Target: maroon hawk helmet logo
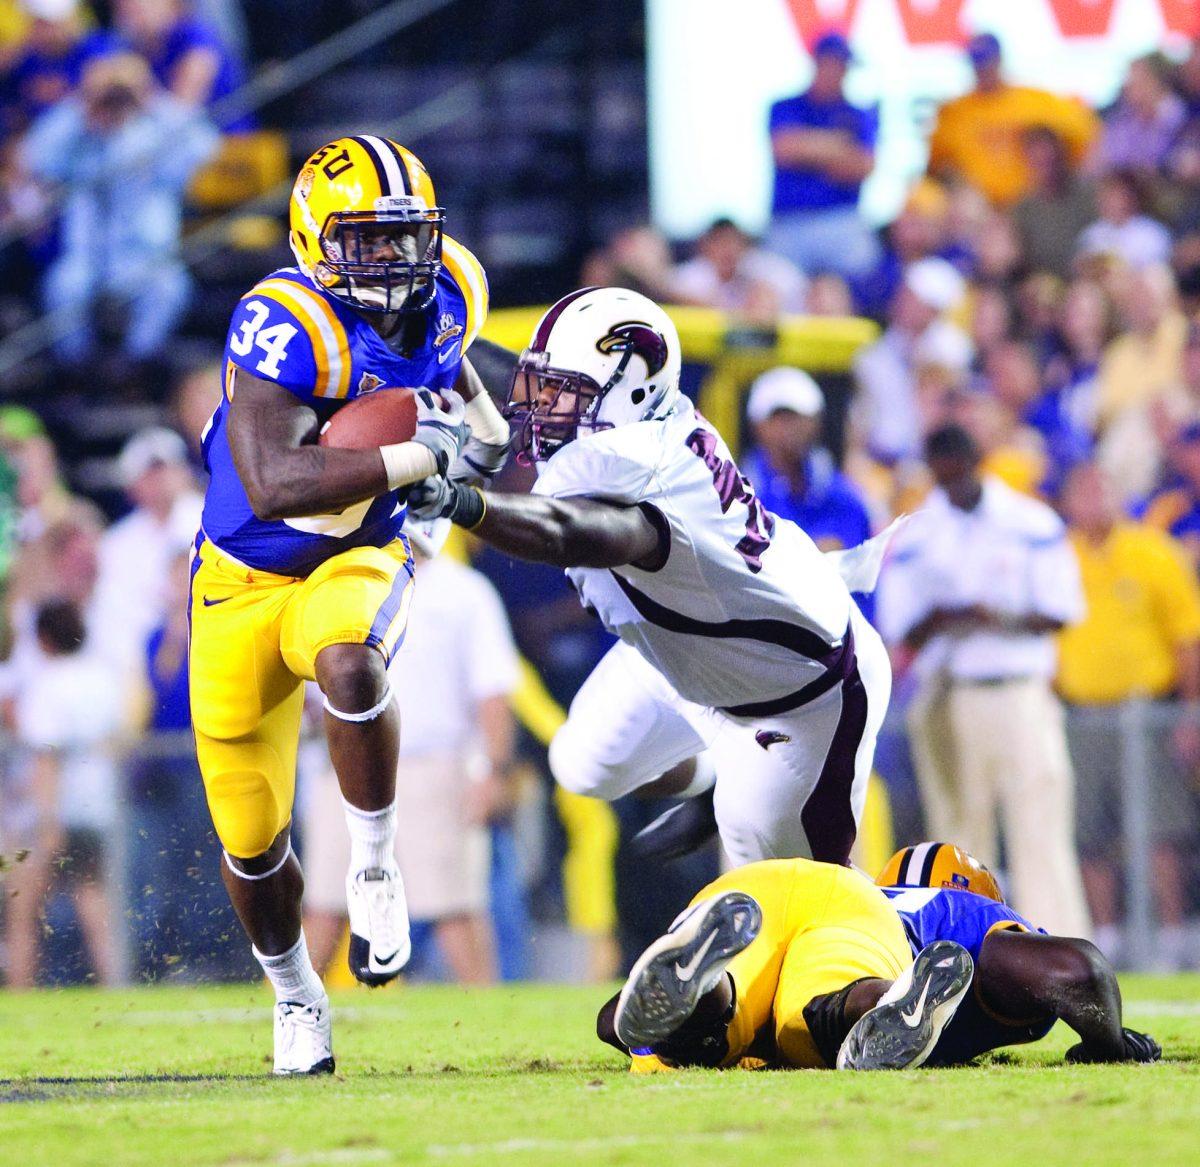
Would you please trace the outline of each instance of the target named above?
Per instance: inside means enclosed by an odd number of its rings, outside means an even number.
[[[630,321],[615,325],[597,341],[596,347],[601,353],[630,352],[641,357],[647,366],[648,376],[652,377],[667,365],[668,347],[664,337],[645,322]]]

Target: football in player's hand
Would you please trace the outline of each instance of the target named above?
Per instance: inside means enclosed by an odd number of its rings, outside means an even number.
[[[318,439],[320,445],[344,449],[365,449],[412,440],[416,431],[417,419],[416,391],[408,388],[392,388],[379,390],[353,400],[338,410],[321,429]]]

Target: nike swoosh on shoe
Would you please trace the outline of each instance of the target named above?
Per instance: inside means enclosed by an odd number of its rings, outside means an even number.
[[[699,949],[686,964],[675,963],[675,972],[679,980],[686,982],[691,980],[704,957],[718,935],[718,930],[714,929],[709,935]]]
[[[900,1012],[901,1018],[905,1024],[911,1028],[915,1028],[920,1022],[924,1007],[925,1002],[929,992],[930,982],[927,980],[922,989],[921,994],[911,1013]]]

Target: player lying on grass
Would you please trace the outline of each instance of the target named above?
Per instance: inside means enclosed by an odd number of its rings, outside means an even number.
[[[995,1048],[1039,1040],[1061,1019],[1082,1039],[1066,1055],[1073,1062],[1154,1061],[1162,1054],[1154,1039],[1122,1027],[1120,995],[1114,972],[1094,946],[1083,940],[1046,936],[1004,905],[991,873],[956,848],[930,842],[897,853],[879,876],[887,909],[864,891],[865,878],[847,870],[834,880],[851,893],[820,899],[822,866],[798,860],[759,864],[735,871],[701,891],[690,909],[640,958],[621,993],[603,1006],[596,1025],[601,1039],[632,1054],[635,1071],[683,1065],[733,1065],[748,1057],[774,1065],[866,1069],[961,1064]],[[905,934],[916,963],[892,983],[896,924]],[[883,961],[863,939],[864,932],[889,950]],[[757,941],[754,927],[731,925],[742,917],[762,924]]]
[[[898,851],[875,879],[902,919],[914,952],[935,941],[948,940],[964,946],[976,965],[973,988],[955,1013],[928,1060],[929,1065],[958,1065],[994,1049],[1041,1040],[1060,1019],[1073,1029],[1082,1040],[1068,1051],[1067,1060],[1080,1062],[1153,1061],[1162,1055],[1154,1039],[1121,1026],[1122,1002],[1115,971],[1095,946],[1085,940],[1047,935],[1006,905],[996,879],[980,862],[953,845],[929,842]]]
[[[882,892],[860,873],[844,866],[795,859],[758,862],[727,873],[698,893],[688,910],[638,959],[622,991],[601,1009],[596,1028],[601,1039],[633,1055],[633,1069],[642,1072],[677,1066],[724,1067],[749,1062],[795,1068],[902,1069],[923,1063],[970,986],[971,957],[954,942],[936,942],[914,959],[902,923]]]
[[[681,342],[664,310],[637,293],[612,288],[577,290],[546,312],[517,364],[506,414],[515,428],[518,454],[536,463],[539,476],[532,495],[490,495],[439,476],[417,486],[408,497],[413,514],[425,518],[447,517],[507,554],[564,567],[583,601],[620,639],[581,688],[549,754],[556,780],[577,793],[613,800],[632,792],[696,796],[715,786],[715,812],[725,849],[739,864],[775,855],[804,855],[844,863],[856,834],[877,735],[890,694],[890,668],[882,642],[858,610],[836,565],[798,527],[765,511],[719,435],[680,392]]]

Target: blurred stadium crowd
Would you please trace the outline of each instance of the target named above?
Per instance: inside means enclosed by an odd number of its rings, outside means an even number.
[[[1038,878],[1057,902],[1080,888],[1078,922],[1118,961],[1124,953],[1122,839],[1145,842],[1157,922],[1156,959],[1167,968],[1197,964],[1200,720],[1200,39],[1180,54],[1137,58],[1109,109],[1006,83],[1000,43],[985,33],[966,45],[977,84],[936,112],[927,165],[893,221],[877,229],[859,215],[858,190],[874,168],[875,116],[842,96],[852,47],[835,32],[815,42],[812,86],[771,110],[775,181],[771,226],[760,240],[723,218],[693,241],[674,241],[633,220],[583,258],[580,283],[628,285],[666,303],[717,308],[756,330],[790,314],[869,317],[881,326],[844,387],[778,367],[745,388],[742,467],[769,508],[800,523],[823,548],[848,547],[924,505],[930,520],[903,528],[878,599],[863,599],[894,651],[898,688],[878,759],[899,844],[941,831],[1011,873],[1020,909],[1037,917]],[[3,581],[3,772],[0,793],[6,980],[14,987],[54,978],[250,974],[217,874],[187,714],[185,579],[203,485],[196,440],[219,391],[219,326],[229,302],[196,295],[180,242],[223,208],[222,183],[253,196],[287,173],[287,146],[228,100],[253,66],[296,54],[330,30],[330,5],[167,0],[0,1],[0,339],[52,318],[51,356],[16,372],[0,414],[0,577]],[[637,950],[715,870],[712,853],[648,874],[586,809],[555,801],[543,762],[546,737],[608,641],[556,572],[482,552],[472,563],[427,562],[429,610],[411,614],[445,633],[409,645],[398,666],[423,679],[403,703],[411,783],[400,784],[410,863],[444,873],[412,906],[436,936],[428,966],[466,980],[611,971],[604,949],[579,955],[562,937],[564,915]],[[333,956],[340,929],[336,862],[324,887],[313,863],[310,937],[318,963]],[[315,745],[302,765],[300,839],[321,837],[328,765]],[[252,279],[284,261],[274,220],[242,219]],[[626,800],[615,809],[621,840],[662,808]],[[986,501],[967,523],[954,498],[974,482],[977,461]],[[207,309],[216,324],[209,342],[181,322]],[[1061,615],[1072,627],[1055,639],[1036,620]],[[519,490],[528,471],[512,466],[505,487]],[[443,854],[443,837],[470,841]]]

